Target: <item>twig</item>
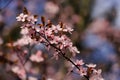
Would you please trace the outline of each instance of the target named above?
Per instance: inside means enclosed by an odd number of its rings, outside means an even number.
[[[60,55],[64,57],[62,58],[64,58],[68,61],[72,63],[79,71],[81,69],[69,58],[65,55],[66,54],[62,52],[62,50],[57,47],[49,42],[49,41],[44,34],[44,36],[41,35],[41,37],[43,37],[48,43],[48,44],[57,50],[58,50]],[[83,76],[88,80],[89,80],[89,77],[86,75]]]

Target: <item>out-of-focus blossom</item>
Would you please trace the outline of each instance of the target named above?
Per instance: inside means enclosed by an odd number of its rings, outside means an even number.
[[[20,66],[14,66],[13,68],[12,66],[12,71],[17,74],[20,78],[24,80],[25,78],[26,80],[26,73],[24,69],[19,67]]]
[[[45,5],[45,11],[49,14],[53,14],[54,16],[57,12],[58,14],[59,9],[58,5],[54,4],[56,3],[51,2],[47,2]]]
[[[35,77],[30,76],[29,78],[28,76],[28,80],[39,80]]]
[[[49,78],[46,79],[49,80],[53,80],[55,79]]]
[[[116,23],[114,23],[116,28],[119,29],[120,27],[120,22],[119,24],[120,20],[120,8],[119,4],[120,6],[120,1],[118,0],[95,0],[95,6],[93,7],[92,16],[91,14],[92,18],[97,19],[106,18],[107,17],[106,13],[108,13],[112,12],[110,13],[114,12],[112,9],[113,9],[113,7],[116,13],[115,12],[115,17],[116,17],[114,22]],[[112,15],[113,14],[111,14],[111,15]]]
[[[19,60],[16,54],[7,54],[6,58],[10,61],[15,62],[19,61]]]
[[[33,43],[33,40],[28,36],[23,36],[20,40],[19,38],[16,42],[15,41],[13,45],[15,46],[18,45],[22,46],[27,45]]]
[[[44,61],[44,58],[42,57],[42,53],[43,52],[39,51],[35,54],[32,54],[30,58],[30,60],[36,62],[40,62]]]

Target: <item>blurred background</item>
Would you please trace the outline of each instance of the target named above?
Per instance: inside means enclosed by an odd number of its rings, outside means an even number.
[[[17,77],[14,73],[9,70],[9,67],[14,64],[15,64],[15,59],[16,59],[11,50],[5,45],[7,44],[15,41],[21,37],[20,34],[20,28],[21,24],[16,21],[16,16],[20,14],[22,11],[25,6],[31,14],[36,14],[40,16],[44,16],[48,19],[52,20],[53,24],[57,24],[60,20],[69,26],[74,28],[73,34],[69,35],[73,42],[75,46],[79,49],[81,53],[76,55],[78,56],[74,58],[81,59],[82,59],[87,63],[93,63],[97,64],[97,69],[101,68],[103,72],[102,71],[102,76],[107,80],[120,80],[120,0],[0,0],[0,80],[21,80],[21,79]],[[45,80],[85,80],[83,77],[83,79],[77,74],[72,73],[71,75],[67,76],[66,76],[68,64],[64,59],[60,58],[60,60],[54,61],[49,54],[49,53],[50,52],[45,50],[43,45],[41,43],[39,49],[37,46],[37,50],[42,50],[45,55],[47,55],[47,58],[45,62],[39,63],[32,63],[28,62],[27,65],[31,66],[32,69],[34,69],[34,74],[28,74],[38,78],[35,80],[41,80],[42,74],[45,74],[46,78]]]

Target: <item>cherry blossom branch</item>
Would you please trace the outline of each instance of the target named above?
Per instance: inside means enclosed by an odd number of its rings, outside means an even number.
[[[42,36],[49,44],[51,46],[60,52],[58,52],[62,57],[63,55],[63,59],[64,58],[71,63],[79,70],[80,70],[79,66],[75,64],[72,60],[65,55],[66,54],[62,52],[62,50],[57,47],[49,42],[49,40],[45,37],[47,36]],[[89,80],[89,77],[86,75],[83,76],[88,80]]]
[[[25,7],[23,14],[22,12],[17,18],[16,16],[17,21],[20,21],[24,23],[24,25],[20,28],[22,28],[21,33],[23,36],[23,38],[22,38],[15,43],[14,45],[18,45],[17,44],[22,46],[26,45],[30,43],[30,44],[39,43],[45,43],[45,45],[49,47],[49,46],[54,48],[56,51],[58,53],[57,55],[55,54],[58,58],[58,54],[61,55],[62,57],[68,61],[73,65],[74,65],[74,67],[78,69],[78,73],[82,76],[86,78],[88,80],[92,78],[92,76],[90,75],[99,76],[94,78],[94,79],[101,80],[105,80],[101,77],[101,70],[97,70],[95,69],[96,65],[97,64],[85,64],[85,67],[84,64],[83,60],[76,60],[76,62],[74,62],[68,57],[67,57],[65,52],[63,52],[64,49],[68,49],[69,51],[70,52],[71,52],[74,57],[75,55],[75,53],[79,53],[78,49],[74,46],[73,45],[72,41],[64,34],[61,33],[65,33],[67,32],[71,34],[71,33],[73,30],[73,29],[65,25],[61,22],[57,25],[53,25],[49,20],[47,24],[45,24],[45,18],[43,17],[41,17],[41,22],[43,23],[36,24],[37,20],[36,15],[30,15]]]
[[[70,59],[66,56],[64,55],[66,54],[62,52],[62,50],[58,48],[52,44],[51,44],[47,38],[43,37],[49,44],[51,46],[60,52],[58,53],[63,56],[66,60],[70,62],[79,70],[81,69]]]

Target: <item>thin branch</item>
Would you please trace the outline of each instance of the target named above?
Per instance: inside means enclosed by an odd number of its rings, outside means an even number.
[[[41,35],[48,43],[48,44],[60,52],[58,53],[64,57],[62,58],[64,58],[68,61],[72,63],[79,71],[81,69],[69,58],[65,55],[66,54],[62,52],[62,50],[57,47],[49,42],[49,41],[46,37]],[[88,80],[89,80],[89,77],[85,75],[83,76]]]

